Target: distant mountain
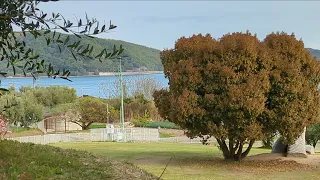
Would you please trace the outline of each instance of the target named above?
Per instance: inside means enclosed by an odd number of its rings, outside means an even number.
[[[101,63],[98,59],[80,58],[79,57],[77,62],[73,57],[68,51],[64,50],[60,53],[58,47],[52,44],[47,46],[44,38],[40,37],[36,39],[31,35],[26,35],[25,40],[27,45],[35,50],[42,58],[47,60],[52,63],[53,66],[58,69],[69,69],[72,75],[86,75],[90,72],[113,72],[118,70],[119,64],[118,60],[111,60],[109,59],[105,60]],[[90,38],[86,37],[82,38],[83,44],[91,43],[95,48],[92,54],[97,54],[104,48],[112,50],[115,44],[118,48],[121,44],[125,50],[122,55],[127,57],[123,59],[123,71],[136,71],[140,69],[151,71],[162,71],[163,67],[160,58],[160,50],[140,45],[118,40],[105,39],[97,38]],[[0,70],[6,70],[6,64],[0,62]],[[73,40],[79,39],[73,35],[70,35],[70,42],[75,41]],[[61,34],[61,39],[65,39],[67,34]],[[58,35],[56,33],[56,38]]]
[[[317,57],[319,61],[320,59],[320,50],[316,49],[309,48],[305,48],[310,51],[312,55]]]

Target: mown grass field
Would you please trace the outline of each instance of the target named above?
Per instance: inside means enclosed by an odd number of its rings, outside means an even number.
[[[89,128],[91,129],[102,128],[106,128],[106,124],[98,123],[94,123],[96,124],[91,124]]]
[[[122,162],[112,161],[104,157],[97,157],[87,152],[72,150],[66,150],[46,145],[36,145],[29,143],[20,143],[6,140],[2,140],[0,143],[0,180],[33,180],[37,179],[45,180],[49,179],[74,180],[93,180],[106,179],[115,180],[134,179],[138,180],[143,179],[155,179],[157,178],[131,164]]]
[[[100,156],[132,163],[152,174],[159,177],[171,157],[171,161],[161,179],[174,180],[194,180],[229,179],[310,179],[320,179],[320,168],[302,165],[292,161],[261,161],[257,162],[253,161],[233,162],[227,162],[222,159],[222,155],[216,146],[206,146],[199,144],[165,143],[127,143],[105,142],[81,142],[77,143],[67,143],[53,144],[55,146],[67,149],[78,149],[87,151]],[[249,156],[264,153],[269,153],[270,149],[253,148]]]

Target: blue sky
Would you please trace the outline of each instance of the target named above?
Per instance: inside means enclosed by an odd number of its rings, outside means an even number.
[[[320,1],[228,1],[224,2],[220,1],[202,1],[198,2],[194,1],[86,1],[64,0],[59,2],[42,3],[39,7],[46,12],[59,12],[69,19],[74,19],[74,15],[78,17],[85,17],[85,11],[91,17],[95,17],[101,22],[110,20],[118,27],[111,32],[98,36],[104,38],[122,40],[155,48],[162,50],[166,48],[173,48],[175,42],[179,37],[184,36],[188,37],[194,34],[202,33],[203,34],[210,33],[213,37],[218,38],[227,33],[231,32],[248,30],[253,33],[257,33],[258,37],[262,40],[269,32],[282,31],[290,33],[294,32],[297,37],[303,39],[305,46],[320,49]]]

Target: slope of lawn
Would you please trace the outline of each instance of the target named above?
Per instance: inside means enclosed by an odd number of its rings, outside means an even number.
[[[226,180],[233,179],[245,179],[249,180],[262,179],[319,179],[320,175],[320,168],[304,164],[300,164],[294,161],[267,160],[267,161],[254,160],[238,162],[224,161],[222,158],[222,154],[216,146],[207,146],[199,144],[167,143],[127,143],[105,142],[85,142],[80,143],[65,143],[53,144],[53,146],[69,149],[74,149],[85,150],[99,156],[132,163],[152,174],[159,177],[165,169],[167,163],[170,162],[161,178],[167,180],[203,180],[222,179]],[[264,153],[270,153],[271,149],[253,148],[248,156]]]
[[[104,179],[138,179],[136,180],[145,179],[156,179],[155,177],[131,164],[109,160],[104,157],[97,157],[87,152],[72,150],[64,150],[56,147],[41,145],[36,145],[29,143],[20,143],[6,140],[2,140],[0,143],[0,179],[53,179],[76,179],[74,180],[83,179],[87,180]]]

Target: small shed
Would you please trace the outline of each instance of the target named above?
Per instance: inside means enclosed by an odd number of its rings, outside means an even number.
[[[82,130],[81,126],[80,126],[77,124],[72,122],[66,117],[62,114],[57,114],[55,115],[49,115],[44,118],[43,123],[43,129],[47,132],[62,132],[78,130]]]

